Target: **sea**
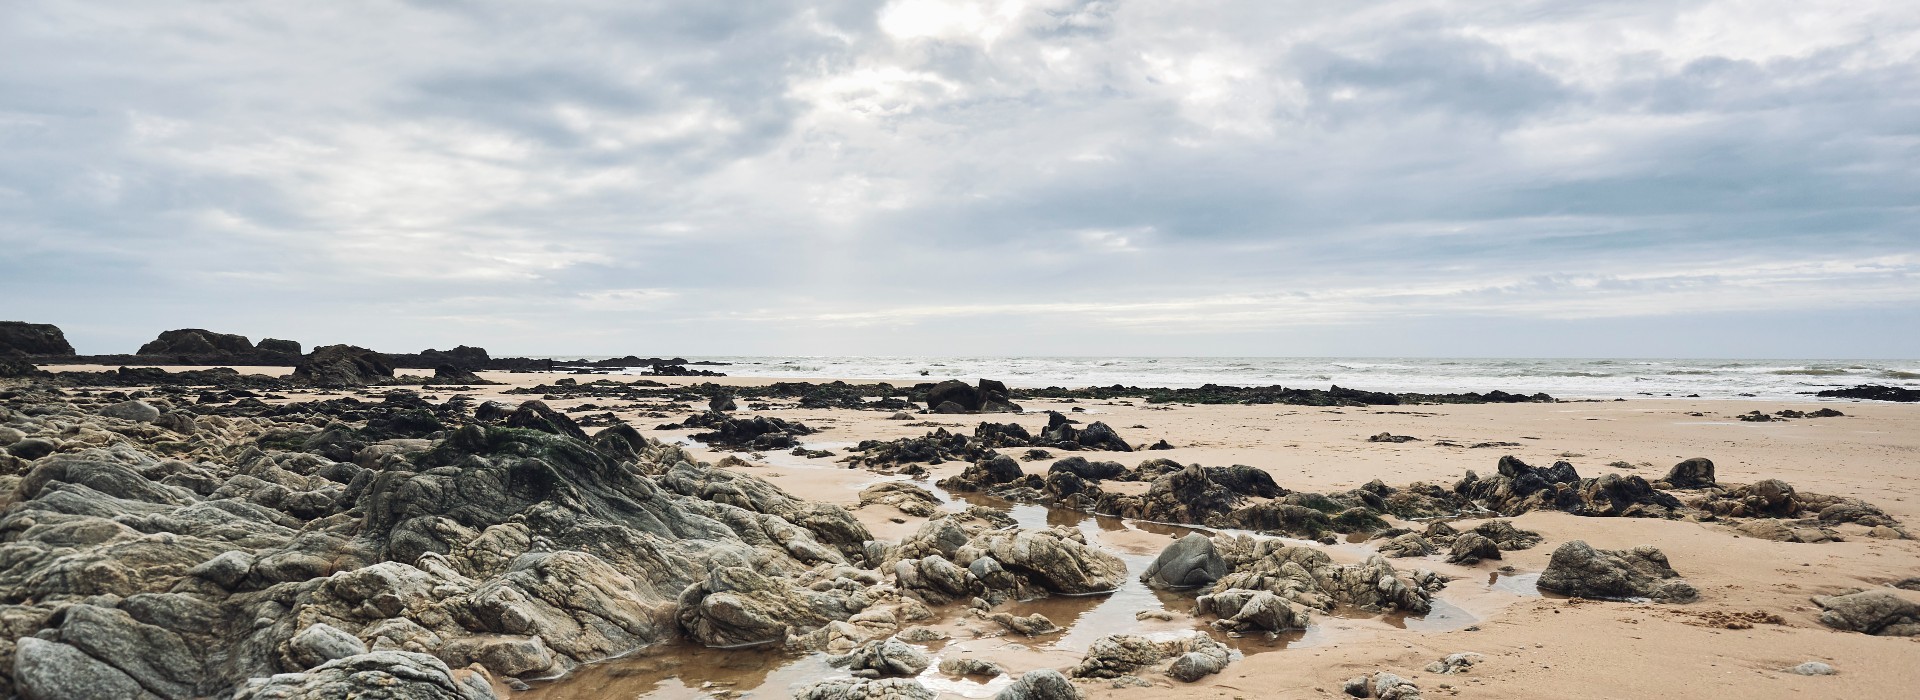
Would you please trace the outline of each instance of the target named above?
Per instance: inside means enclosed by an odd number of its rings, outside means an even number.
[[[1144,387],[1251,386],[1281,385],[1293,388],[1325,388],[1331,385],[1384,392],[1443,393],[1498,390],[1530,394],[1541,391],[1560,398],[1704,398],[1810,402],[1817,390],[1875,384],[1920,388],[1920,360],[1830,360],[1530,358],[1308,358],[1212,357],[811,357],[724,356],[688,358],[727,364],[711,368],[732,376],[801,379],[827,378],[900,382],[990,378],[1018,387],[1077,387],[1123,385]]]

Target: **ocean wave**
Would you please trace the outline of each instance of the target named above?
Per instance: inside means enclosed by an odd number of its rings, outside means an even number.
[[[1851,370],[1830,368],[1801,368],[1799,369],[1791,369],[1771,370],[1769,374],[1788,376],[1834,376],[1851,374]]]
[[[1889,369],[1879,373],[1879,376],[1891,379],[1900,379],[1907,380],[1920,379],[1920,372],[1913,372]]]

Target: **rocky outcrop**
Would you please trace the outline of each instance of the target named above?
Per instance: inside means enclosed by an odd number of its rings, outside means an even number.
[[[151,423],[100,415],[100,404],[32,390],[0,393],[0,436],[8,466],[20,469],[1,523],[8,563],[0,572],[0,641],[12,660],[0,665],[0,691],[31,697],[343,697],[387,692],[402,697],[492,697],[475,675],[541,677],[684,635],[700,643],[727,645],[771,641],[811,648],[884,636],[915,612],[883,592],[881,576],[863,568],[872,535],[842,508],[795,499],[763,480],[693,462],[685,453],[620,426],[589,437],[563,429],[476,424],[459,401],[437,406],[401,391],[378,403],[348,399],[251,407],[203,404],[190,413],[158,395],[141,401],[161,416]],[[525,414],[553,423],[535,405]]]
[[[1687,489],[1712,487],[1716,485],[1715,468],[1711,460],[1704,458],[1690,458],[1675,465],[1659,483],[1665,488]]]
[[[743,418],[735,417],[724,413],[709,411],[687,419],[683,425],[688,428],[708,428],[709,432],[690,434],[691,439],[722,449],[763,451],[792,449],[799,446],[796,437],[814,434],[814,430],[803,423],[759,415]]]
[[[1684,603],[1697,599],[1698,592],[1669,566],[1666,556],[1654,547],[1642,546],[1627,550],[1597,550],[1583,541],[1568,541],[1554,551],[1537,584],[1541,590],[1577,597],[1603,599],[1646,598],[1657,602]]]
[[[1191,637],[1159,642],[1141,636],[1124,634],[1104,637],[1091,643],[1084,658],[1067,674],[1079,678],[1115,678],[1134,674],[1165,661],[1171,660],[1163,670],[1170,677],[1181,682],[1192,682],[1221,671],[1231,661],[1231,652],[1225,645],[1203,633]]]
[[[871,679],[851,678],[847,679],[831,679],[816,682],[795,690],[793,696],[794,700],[933,700],[938,696],[915,679],[899,678]]]
[[[1134,451],[1113,429],[1102,422],[1097,421],[1082,429],[1077,429],[1065,415],[1057,412],[1049,412],[1049,424],[1040,435],[1035,446],[1050,446],[1062,449],[1083,449],[1128,452]]]
[[[50,324],[37,324],[14,321],[0,321],[0,357],[24,355],[56,355],[65,356],[75,354],[74,348],[69,344],[60,328]]]
[[[1887,590],[1871,590],[1840,595],[1815,597],[1811,599],[1821,610],[1820,621],[1831,628],[1880,636],[1920,636],[1920,604],[1913,597]]]
[[[1036,669],[1023,674],[1011,684],[993,696],[993,700],[1084,700],[1085,696],[1069,679],[1056,670],[1050,669]]]
[[[1898,402],[1920,402],[1920,389],[1879,385],[1858,385],[1851,388],[1822,390],[1816,393],[1816,396],[1826,398],[1841,398]]]
[[[394,370],[379,353],[350,345],[331,345],[317,348],[295,365],[291,376],[296,380],[319,387],[335,388],[369,386],[393,378]]]
[[[1649,517],[1668,518],[1677,517],[1682,505],[1678,499],[1655,488],[1640,477],[1609,474],[1593,479],[1581,479],[1571,464],[1560,460],[1550,467],[1533,467],[1511,456],[1501,457],[1495,476],[1483,478],[1471,471],[1453,490],[1483,507],[1505,515],[1515,515],[1537,509],[1553,509],[1586,516]]]
[[[143,345],[136,351],[136,355],[151,356],[199,356],[222,355],[245,355],[255,351],[255,345],[243,335],[218,333],[202,329],[178,329],[161,332],[156,339]]]
[[[939,481],[936,485],[953,491],[970,492],[980,491],[1019,480],[1026,475],[1018,462],[1009,457],[995,453],[991,453],[972,463],[959,474]]]
[[[956,380],[949,380],[934,384],[925,384],[914,387],[914,393],[924,396],[924,401],[930,411],[937,413],[976,413],[1021,412],[1021,408],[1010,401],[1008,388],[999,381],[981,379],[975,387]]]

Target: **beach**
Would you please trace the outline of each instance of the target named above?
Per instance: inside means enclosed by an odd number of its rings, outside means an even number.
[[[1325,697],[1355,674],[1384,670],[1465,697],[1642,697],[1714,693],[1766,698],[1897,695],[1908,683],[1899,669],[1916,654],[1913,640],[1834,631],[1822,625],[1809,597],[1877,587],[1920,573],[1920,542],[1871,538],[1855,527],[1841,542],[1803,544],[1746,537],[1721,523],[1532,512],[1513,519],[1515,526],[1543,534],[1546,544],[1475,566],[1446,564],[1442,555],[1395,560],[1397,566],[1425,566],[1455,579],[1437,595],[1446,612],[1398,620],[1362,615],[1321,618],[1309,632],[1268,640],[1237,640],[1245,658],[1197,684],[1160,682],[1176,697]],[[1920,406],[1866,402],[1822,402],[1845,416],[1762,422],[1738,421],[1741,414],[1809,407],[1804,403],[1642,398],[1553,403],[1339,407],[1148,404],[1137,400],[1023,401],[1024,414],[918,416],[891,420],[889,412],[797,408],[778,401],[739,413],[802,422],[818,430],[803,446],[835,453],[830,457],[720,451],[686,438],[696,429],[645,430],[669,421],[612,406],[614,415],[713,463],[732,456],[745,465],[729,467],[767,480],[800,498],[845,505],[880,538],[906,537],[927,520],[881,505],[859,506],[863,487],[904,478],[849,468],[837,461],[858,441],[915,437],[939,428],[966,434],[981,420],[1021,423],[1036,432],[1047,423],[1047,410],[1109,424],[1136,447],[1164,439],[1173,449],[1138,453],[1082,452],[1079,456],[1131,463],[1151,457],[1212,466],[1244,464],[1264,470],[1286,489],[1341,492],[1377,479],[1394,486],[1421,481],[1449,486],[1470,470],[1489,474],[1502,455],[1541,465],[1565,459],[1587,477],[1612,472],[1655,480],[1681,459],[1709,457],[1725,484],[1780,479],[1801,490],[1864,499],[1906,523],[1920,519]],[[645,652],[583,668],[567,679],[534,685],[530,698],[701,696],[716,687],[775,695],[827,668],[806,655],[749,655],[738,664],[682,669]],[[1578,539],[1609,550],[1652,544],[1700,591],[1700,600],[1685,605],[1577,600],[1543,595],[1527,586],[1559,543]],[[941,653],[979,655],[1008,665],[1069,665],[1098,634],[1204,628],[1189,616],[1191,597],[1142,598],[1174,615],[1174,621],[1136,622],[1130,613],[1082,605],[1041,605],[1065,631],[1030,639],[969,628],[964,614],[946,624],[954,636]],[[1193,529],[1061,513],[1052,524],[1085,525],[1097,545],[1140,561]],[[500,384],[458,393],[511,405],[534,396],[506,390],[597,377],[542,373],[481,372]],[[1482,653],[1489,659],[1459,677],[1423,673],[1426,664],[1457,651]],[[655,378],[668,385],[765,386],[770,378]],[[1843,671],[1833,677],[1802,677],[1781,670],[1804,661],[1824,661]],[[998,687],[981,683],[947,683],[942,690],[954,697],[985,697]],[[1356,561],[1370,551],[1365,541],[1326,547],[1337,560]],[[913,482],[926,485],[958,473],[965,464],[947,461]],[[546,403],[561,412],[606,400],[548,396]],[[1139,697],[1142,691],[1089,684],[1091,697]],[[1399,444],[1368,441],[1382,432],[1416,438]]]

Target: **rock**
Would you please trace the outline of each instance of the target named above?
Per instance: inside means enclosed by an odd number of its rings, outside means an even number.
[[[439,365],[434,368],[433,382],[437,384],[461,384],[465,385],[486,384],[493,383],[482,378],[473,372],[453,365]]]
[[[1013,482],[1025,476],[1024,471],[1016,461],[1009,457],[995,453],[990,453],[966,467],[960,474],[937,482],[939,486],[952,490],[969,492],[985,490],[993,486]]]
[[[708,410],[717,413],[722,413],[737,410],[736,404],[732,396],[724,394],[717,394],[709,399],[708,404]]]
[[[136,400],[129,400],[102,408],[100,414],[105,416],[138,422],[152,423],[161,417],[161,412],[154,407],[144,402]]]
[[[1168,659],[1174,659],[1167,669],[1168,676],[1184,682],[1192,682],[1222,670],[1231,658],[1231,652],[1225,645],[1204,634],[1159,643],[1142,636],[1122,634],[1104,637],[1092,643],[1083,659],[1068,674],[1080,678],[1118,678]]]
[[[1783,672],[1806,676],[1816,676],[1835,675],[1839,672],[1827,663],[1815,661],[1809,661],[1784,669]]]
[[[999,665],[993,662],[971,657],[949,657],[941,660],[938,667],[941,672],[948,675],[964,677],[969,676],[990,678],[1004,674],[1005,670]]]
[[[334,660],[347,658],[368,652],[365,644],[355,636],[325,623],[314,623],[293,636],[286,644],[283,667],[291,671],[306,670]]]
[[[1835,629],[1881,636],[1920,636],[1920,604],[1890,590],[1870,590],[1850,594],[1813,597],[1812,601],[1821,609],[1820,622]]]
[[[251,681],[233,694],[232,700],[348,700],[352,698],[388,698],[411,700],[500,700],[485,677],[467,670],[455,671],[434,656],[404,651],[377,651],[328,662],[307,672],[282,674]]]
[[[14,321],[0,321],[0,356],[17,355],[74,355],[75,351],[65,338],[61,329],[51,324],[36,324]]]
[[[1675,465],[1662,480],[1671,488],[1679,488],[1683,489],[1712,487],[1716,485],[1714,464],[1710,459],[1696,457],[1685,460]]]
[[[1420,700],[1421,696],[1419,687],[1412,682],[1390,673],[1381,672],[1375,674],[1372,680],[1374,697],[1384,700]]]
[[[292,374],[293,379],[315,386],[331,388],[354,387],[373,385],[394,377],[394,370],[379,353],[363,348],[347,345],[331,345],[317,348],[295,365]]]
[[[149,692],[130,676],[70,645],[31,637],[23,637],[18,640],[14,652],[12,675],[15,688],[24,700],[156,700],[160,697]]]
[[[1024,617],[1018,616],[1005,612],[987,614],[987,619],[1021,635],[1030,637],[1060,631],[1059,627],[1049,619],[1039,613],[1034,613]]]
[[[837,619],[844,620],[852,614],[843,603],[815,591],[791,588],[782,580],[770,578],[746,567],[720,567],[712,570],[705,581],[690,586],[680,595],[678,617],[682,627],[692,639],[707,646],[722,648],[750,646],[781,641],[792,631],[806,631]]]
[[[1500,551],[1516,551],[1529,549],[1543,542],[1544,538],[1538,533],[1519,529],[1506,520],[1488,520],[1474,527],[1471,532],[1494,542]]]
[[[1627,550],[1596,550],[1583,541],[1568,541],[1554,551],[1537,584],[1541,590],[1579,597],[1601,599],[1647,598],[1657,602],[1678,603],[1691,602],[1698,597],[1697,591],[1670,567],[1664,554],[1652,547],[1642,546]]]
[[[862,490],[859,495],[859,507],[874,505],[892,506],[905,514],[917,517],[930,517],[936,514],[941,504],[940,499],[924,488],[907,481],[891,481],[873,485]]]
[[[1027,672],[1014,682],[993,696],[994,700],[1084,700],[1084,694],[1068,679],[1056,670],[1050,669],[1036,669]]]
[[[551,434],[565,436],[584,441],[588,439],[583,429],[571,418],[562,413],[553,410],[543,402],[530,400],[523,403],[506,417],[507,427],[535,430]]]
[[[1196,610],[1201,614],[1210,614],[1221,618],[1213,623],[1216,628],[1234,631],[1279,631],[1305,629],[1309,622],[1309,614],[1272,592],[1264,590],[1229,589],[1199,597],[1196,601]]]
[[[1348,678],[1343,684],[1343,692],[1352,697],[1361,698],[1371,698],[1371,678],[1365,675]]]
[[[1195,533],[1186,536],[1168,545],[1142,575],[1141,580],[1152,587],[1176,590],[1195,588],[1209,585],[1231,570],[1230,565],[1215,551],[1211,538]]]
[[[1920,402],[1920,389],[1915,389],[1877,385],[1861,385],[1849,388],[1817,391],[1816,396],[1827,398],[1841,398],[1903,402]]]
[[[1447,558],[1448,563],[1471,565],[1487,559],[1500,559],[1502,555],[1498,545],[1490,539],[1476,532],[1467,532],[1456,537]]]
[[[1175,658],[1166,671],[1168,676],[1183,682],[1195,682],[1206,676],[1215,674],[1223,670],[1227,663],[1227,657],[1223,654],[1209,654],[1198,652],[1188,652]]]
[[[1387,432],[1383,432],[1369,437],[1367,441],[1378,443],[1403,443],[1420,440],[1411,436],[1395,435]]]
[[[6,447],[8,454],[24,460],[35,460],[51,454],[56,451],[57,447],[52,441],[43,438],[29,437],[17,441]]]
[[[296,341],[268,338],[262,338],[255,346],[254,351],[265,354],[275,354],[296,357],[303,353],[302,345]]]
[[[1382,555],[1395,558],[1425,556],[1433,553],[1435,549],[1432,543],[1425,537],[1418,533],[1407,532],[1396,536],[1381,545],[1377,549]]]
[[[930,665],[930,660],[920,651],[897,639],[890,638],[865,643],[846,656],[836,657],[834,661],[845,661],[848,668],[857,671],[871,671],[881,676],[916,676]]]
[[[254,344],[244,336],[218,333],[201,329],[180,329],[161,332],[155,340],[143,345],[136,351],[136,355],[223,355],[248,354],[254,350]]]
[[[1125,562],[1116,556],[1087,545],[1079,530],[1056,528],[1050,530],[983,533],[955,552],[955,562],[966,566],[982,556],[990,556],[1001,565],[1039,583],[1046,591],[1070,595],[1081,595],[1115,590],[1124,582],[1127,575]]]
[[[869,679],[832,679],[816,682],[795,691],[793,696],[794,700],[935,700],[936,694],[916,680],[903,678]]]
[[[1426,669],[1429,673],[1452,675],[1466,671],[1476,664],[1484,661],[1485,657],[1479,653],[1471,652],[1458,652],[1447,656],[1429,665]]]

